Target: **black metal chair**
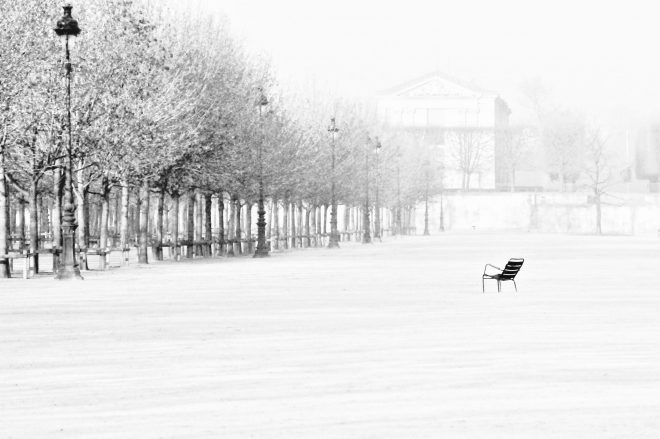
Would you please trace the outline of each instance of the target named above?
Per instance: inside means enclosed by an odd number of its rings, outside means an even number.
[[[524,259],[520,258],[512,258],[507,262],[506,266],[502,269],[491,264],[486,264],[482,278],[482,292],[485,293],[485,280],[490,279],[497,281],[498,293],[501,292],[501,281],[512,281],[516,292],[517,292],[517,286],[515,282],[515,278],[524,262]],[[489,274],[487,272],[489,266],[499,271],[499,273]]]

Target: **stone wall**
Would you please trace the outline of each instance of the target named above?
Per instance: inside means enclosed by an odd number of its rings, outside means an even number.
[[[474,192],[472,193],[454,193],[446,194],[442,197],[444,210],[444,225],[446,230],[519,230],[558,233],[590,234],[596,232],[596,207],[588,193],[559,193],[549,192],[527,193],[496,193]],[[656,194],[625,194],[617,193],[603,197],[602,212],[602,230],[604,234],[657,234],[660,229],[660,196]],[[435,197],[429,205],[429,229],[431,233],[438,233],[440,226],[440,197]],[[415,222],[418,234],[424,231],[424,206],[421,202],[416,209]]]

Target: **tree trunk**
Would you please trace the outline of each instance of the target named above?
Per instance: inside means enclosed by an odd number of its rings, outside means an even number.
[[[235,230],[235,209],[234,198],[230,196],[229,202],[227,208],[227,235],[228,239],[227,246],[227,256],[231,257],[235,256],[234,250]]]
[[[101,184],[101,221],[99,235],[99,250],[101,253],[100,259],[101,263],[100,269],[105,271],[107,258],[105,254],[108,250],[108,233],[110,210],[110,199],[111,189],[108,178],[104,177]]]
[[[173,208],[172,206],[173,213],[171,225],[172,229],[171,228],[172,237],[171,248],[173,252],[175,260],[179,262],[181,254],[179,243],[179,222],[180,200],[180,195],[178,191],[174,191],[172,195],[173,203]]]
[[[54,195],[52,211],[52,223],[53,233],[52,237],[53,265],[53,272],[56,273],[60,265],[60,253],[62,249],[62,232],[61,228],[62,222],[62,204],[64,177],[62,172],[61,163],[61,159],[58,159],[56,168],[53,173],[53,195]]]
[[[204,240],[208,243],[205,246],[205,256],[209,257],[213,255],[213,247],[212,224],[212,193],[207,193],[204,197],[205,202],[204,203],[205,214],[204,217],[205,225],[204,236]]]
[[[233,199],[234,205],[233,211],[235,215],[235,230],[234,251],[236,255],[243,255],[242,242],[241,211],[241,207],[240,200],[236,194]]]
[[[290,225],[291,233],[290,231],[291,244],[291,248],[296,248],[297,229],[296,224],[296,208],[295,203],[291,202],[293,203],[289,203],[288,209],[290,209],[290,213],[291,217]]]
[[[203,205],[204,199],[201,193],[199,191],[196,195],[195,200],[196,205],[195,210],[195,241],[194,252],[196,256],[203,256],[202,245],[201,243],[203,239],[204,211]]]
[[[322,236],[323,230],[323,208],[320,204],[316,209],[316,228],[317,242],[317,246],[320,246],[324,245],[323,242]]]
[[[80,250],[79,254],[80,260],[80,269],[84,270],[88,270],[87,253],[87,249],[89,245],[89,212],[88,187],[83,183],[81,174],[79,174],[76,180],[77,186],[77,190],[74,192],[77,199],[77,207],[76,212],[78,225],[77,232],[78,243]]]
[[[122,195],[121,191],[119,196],[115,196],[115,208],[114,213],[113,228],[114,226],[113,232],[115,236],[121,235],[122,213],[123,213],[122,206]],[[121,237],[120,239],[120,247],[121,245]]]
[[[17,201],[15,227],[15,232],[17,237],[18,243],[18,249],[21,253],[25,249],[26,237],[26,226],[25,215],[26,209],[25,205],[27,204],[22,197],[18,197]]]
[[[599,193],[595,193],[596,215],[596,233],[599,235],[603,234],[602,233],[602,208],[601,197]]]
[[[141,221],[140,215],[142,204],[141,192],[141,188],[139,185],[136,189],[136,204],[132,210],[132,214],[131,220],[129,223],[129,227],[133,226],[130,230],[130,237],[134,242],[138,240],[139,233],[141,225]],[[138,247],[138,253],[139,251],[139,242],[135,242]]]
[[[304,222],[303,215],[303,204],[300,200],[297,204],[298,212],[297,221],[298,219],[298,235],[299,239],[298,240],[298,244],[300,248],[303,248],[304,244],[303,242],[304,238],[303,239],[304,231],[303,226]]]
[[[224,209],[224,205],[223,194],[219,193],[217,197],[218,201],[218,219],[219,223],[218,234],[218,255],[222,257],[225,253],[225,245],[224,214],[225,216]]]
[[[29,201],[30,223],[30,237],[29,252],[33,254],[32,258],[32,264],[35,274],[39,272],[38,259],[37,253],[39,250],[39,233],[38,210],[38,181],[31,181],[29,189]]]
[[[241,223],[241,201],[238,197],[238,195],[234,195],[233,201],[234,203],[234,207],[232,211],[234,214],[234,255],[238,256],[243,254],[243,244],[241,241],[243,238]]]
[[[148,180],[145,177],[140,187],[140,207],[139,216],[140,220],[139,229],[139,240],[138,263],[148,264],[148,236],[149,222],[150,200],[150,196],[149,192],[150,188]]]
[[[304,231],[305,238],[304,247],[311,247],[311,237],[312,233],[311,226],[311,221],[310,217],[313,213],[314,212],[314,208],[309,206],[305,214],[305,233]],[[302,208],[302,202],[301,204],[301,210]]]
[[[89,190],[89,186],[85,186],[83,189],[81,204],[78,206],[81,211],[81,224],[83,228],[81,232],[81,244],[84,244],[85,249],[89,247],[90,237],[90,213]]]
[[[427,236],[430,235],[429,226],[429,204],[428,199],[429,195],[428,190],[428,180],[426,185],[425,192],[425,205],[424,226],[424,230],[423,234]]]
[[[322,219],[322,226],[321,230],[324,237],[327,237],[327,233],[328,213],[328,204],[324,204],[323,206]]]
[[[121,185],[121,205],[120,240],[120,244],[123,251],[128,251],[130,247],[129,228],[129,199],[130,195],[129,190],[130,190],[128,180],[122,180]]]
[[[266,230],[266,240],[269,241],[271,240],[272,227],[271,227],[273,223],[273,200],[269,203],[268,216]]]
[[[163,249],[164,227],[164,216],[165,194],[165,189],[161,187],[157,201],[157,216],[156,220],[155,241],[152,252],[156,260],[161,261],[163,260]]]
[[[284,234],[283,239],[283,245],[284,249],[289,249],[289,204],[288,197],[283,200],[283,226],[282,224]]]
[[[272,233],[271,237],[272,237],[271,241],[272,249],[279,250],[280,240],[280,236],[279,213],[279,204],[277,199],[273,198],[272,203],[273,218],[272,227]]]
[[[251,201],[246,201],[245,228],[247,253],[250,254],[254,253],[253,243],[252,238],[252,205],[253,205]]]
[[[4,143],[0,147],[0,254],[7,254],[10,249],[10,240],[9,225],[10,221],[9,214],[9,197],[5,163],[5,148]],[[7,278],[11,277],[9,259],[0,259],[0,278]]]
[[[187,212],[187,258],[193,258],[194,254],[195,228],[195,207],[196,195],[194,190],[191,190],[188,195]]]

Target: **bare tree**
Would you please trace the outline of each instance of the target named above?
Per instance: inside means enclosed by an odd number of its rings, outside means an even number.
[[[449,133],[450,142],[453,143],[452,154],[458,168],[462,174],[462,190],[470,190],[471,179],[472,175],[482,170],[486,164],[492,161],[492,149],[493,141],[492,134],[485,130],[474,128],[467,128],[454,130]]]
[[[583,118],[579,115],[567,110],[561,110],[555,112],[547,118],[546,122],[542,127],[543,144],[548,165],[551,173],[557,176],[561,182],[562,191],[566,191],[568,183],[575,184],[580,174],[580,166],[585,133]]]
[[[607,148],[607,139],[600,129],[592,129],[587,133],[585,141],[585,158],[584,171],[587,177],[587,186],[592,193],[594,203],[596,207],[596,234],[602,234],[602,198],[606,193],[607,189],[615,182],[615,176],[614,167],[610,162],[610,157]]]
[[[498,142],[498,155],[501,159],[502,164],[499,171],[503,173],[501,180],[508,183],[510,192],[514,190],[516,183],[516,173],[529,157],[532,142],[534,135],[532,129],[527,127],[507,127],[498,131],[496,135]]]

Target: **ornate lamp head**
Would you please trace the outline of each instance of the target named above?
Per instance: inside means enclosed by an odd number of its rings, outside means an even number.
[[[73,6],[69,3],[68,3],[63,6],[64,14],[62,18],[57,22],[55,30],[56,34],[61,37],[76,36],[81,32],[81,30],[78,25],[78,22],[72,16],[72,10]]]

